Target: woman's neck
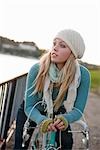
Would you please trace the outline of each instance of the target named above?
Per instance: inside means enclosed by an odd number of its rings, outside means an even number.
[[[63,68],[64,64],[60,63],[55,65],[58,66],[56,67],[60,70]]]

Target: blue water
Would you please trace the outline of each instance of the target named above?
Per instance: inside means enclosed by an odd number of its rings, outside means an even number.
[[[15,56],[0,54],[0,83],[5,82],[3,81],[7,81],[15,77],[28,72],[31,66],[39,60],[32,58],[33,59],[20,57]]]

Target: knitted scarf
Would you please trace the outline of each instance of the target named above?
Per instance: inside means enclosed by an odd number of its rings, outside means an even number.
[[[43,94],[43,99],[46,103],[47,104],[47,108],[48,116],[50,117],[51,114],[53,114],[53,104],[52,97],[53,85],[51,84],[51,87],[50,84],[51,83],[60,83],[64,80],[63,72],[63,68],[60,70],[58,69],[54,63],[51,63],[49,71],[49,73],[50,74],[46,75]],[[70,85],[68,89],[67,99],[64,101],[64,105],[66,109],[67,112],[71,110],[74,104],[77,94],[77,89],[80,83],[80,81],[81,77],[79,64],[77,60],[76,61],[76,71],[75,76],[73,81]]]

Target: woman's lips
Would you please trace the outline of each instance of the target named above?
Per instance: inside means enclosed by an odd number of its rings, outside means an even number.
[[[53,56],[57,56],[57,54],[55,53],[50,54]]]

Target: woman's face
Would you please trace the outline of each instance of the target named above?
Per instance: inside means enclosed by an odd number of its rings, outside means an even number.
[[[62,68],[64,64],[69,57],[71,53],[71,50],[65,42],[60,39],[56,38],[57,39],[54,39],[52,48],[51,53],[51,61],[57,64],[58,68]]]

